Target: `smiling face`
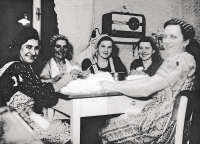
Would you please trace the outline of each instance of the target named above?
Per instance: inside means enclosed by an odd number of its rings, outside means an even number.
[[[107,59],[110,55],[112,51],[112,42],[108,40],[104,40],[103,42],[102,40],[98,47],[98,52],[99,56],[105,59]]]
[[[173,53],[180,53],[186,50],[185,49],[185,48],[189,42],[189,40],[184,41],[183,35],[181,31],[181,29],[179,25],[169,25],[165,27],[163,41],[163,45],[167,54],[169,55]]]
[[[151,42],[142,42],[139,44],[138,53],[139,55],[143,61],[146,61],[152,58],[152,56],[155,51],[155,49],[154,51],[150,43]]]
[[[39,53],[40,48],[39,47],[39,41],[34,39],[31,39],[29,40],[21,46],[20,53],[20,60],[27,63],[33,63],[34,61],[37,57]]]
[[[61,60],[64,60],[66,56],[68,47],[67,48],[67,44],[65,40],[57,40],[54,47],[54,58]]]

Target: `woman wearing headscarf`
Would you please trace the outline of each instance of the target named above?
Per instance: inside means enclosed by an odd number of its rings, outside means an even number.
[[[84,59],[82,63],[82,69],[83,71],[87,70],[91,70],[89,71],[94,74],[98,72],[98,71],[111,72],[125,72],[123,73],[127,74],[127,72],[126,68],[119,57],[117,55],[117,50],[115,47],[114,42],[108,35],[104,34],[98,37],[95,43],[96,52],[95,53],[90,59]]]
[[[108,143],[174,143],[174,132],[176,125],[176,120],[172,119],[172,114],[175,100],[179,93],[184,90],[192,90],[195,76],[196,64],[196,55],[189,52],[188,49],[193,49],[190,44],[191,40],[194,38],[195,32],[193,26],[185,22],[175,18],[168,21],[164,24],[164,30],[163,45],[165,49],[167,56],[162,64],[156,72],[155,76],[133,80],[126,81],[115,83],[105,81],[101,82],[101,84],[104,90],[108,90],[117,91],[134,98],[135,97],[145,97],[152,96],[152,101],[145,105],[140,113],[126,113],[116,118],[111,119],[107,122],[105,126],[100,129],[99,133],[103,143],[105,144]]]
[[[81,73],[80,65],[72,60],[72,48],[69,43],[68,39],[63,35],[59,34],[55,34],[50,40],[51,49],[52,55],[50,59],[47,62],[40,75],[40,76],[44,82],[49,82],[54,83],[58,81],[65,73],[73,73],[73,79],[77,79],[79,74]]]

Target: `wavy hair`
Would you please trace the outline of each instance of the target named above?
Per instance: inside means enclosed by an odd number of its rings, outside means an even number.
[[[151,37],[150,36],[146,36],[141,38],[140,39],[137,44],[137,48],[139,48],[140,43],[143,42],[149,42],[151,45],[153,50],[155,50],[155,51],[152,55],[152,61],[156,61],[157,59],[161,59],[160,51],[158,49],[156,45],[156,44],[155,40]]]

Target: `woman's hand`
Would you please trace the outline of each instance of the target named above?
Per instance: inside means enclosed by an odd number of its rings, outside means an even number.
[[[136,69],[132,69],[130,72],[130,75],[145,75],[147,73],[144,72],[144,68],[143,67],[139,67],[135,70]]]
[[[69,73],[65,73],[60,80],[61,81],[65,81],[66,84],[65,85],[73,80],[73,76]]]
[[[56,76],[57,77],[51,78],[48,76],[50,75],[46,75],[42,76],[41,80],[43,81],[41,82],[47,82],[48,84],[48,82],[53,84],[60,80],[62,78],[63,74],[60,74]]]
[[[84,70],[86,71],[82,71],[79,75],[79,78],[83,78],[84,79],[88,77],[91,72],[89,71],[91,70]]]
[[[55,83],[61,79],[63,75],[61,74],[57,75],[56,77],[52,78],[52,79],[51,83]]]
[[[76,69],[72,69],[70,72],[71,76],[72,74],[73,80],[76,80],[81,72],[81,70]]]

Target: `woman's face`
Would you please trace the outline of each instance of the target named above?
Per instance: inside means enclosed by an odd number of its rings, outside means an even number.
[[[138,50],[138,53],[141,59],[144,61],[151,59],[153,54],[155,51],[155,49],[154,51],[150,43],[151,42],[140,42]]]
[[[20,53],[20,60],[27,63],[33,63],[34,61],[37,57],[39,53],[40,48],[39,47],[39,41],[34,39],[31,39],[29,40],[21,46]]]
[[[99,56],[105,59],[109,57],[112,51],[112,42],[108,40],[104,40],[103,42],[102,40],[98,47],[98,52]]]
[[[65,40],[57,40],[54,47],[54,57],[60,60],[61,60],[65,59],[67,52],[67,48],[68,50],[67,44]]]
[[[169,55],[173,53],[180,53],[184,51],[186,46],[189,42],[189,40],[184,41],[183,35],[181,31],[181,29],[179,25],[169,25],[167,26],[166,26],[164,30],[163,45],[167,54]]]

